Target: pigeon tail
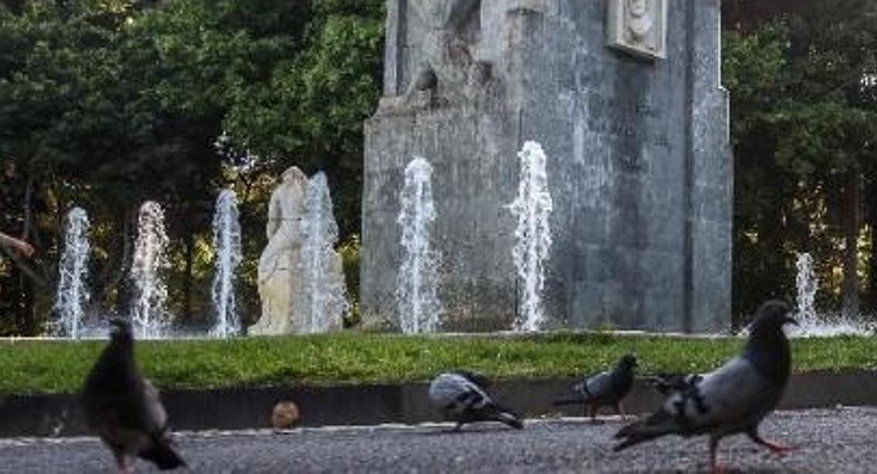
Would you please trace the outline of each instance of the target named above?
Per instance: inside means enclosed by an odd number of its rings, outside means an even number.
[[[516,429],[523,429],[523,424],[518,415],[512,410],[498,403],[495,402],[485,407],[484,415],[486,415],[486,419],[498,421]]]
[[[523,429],[523,424],[521,420],[515,415],[509,412],[502,411],[497,415],[496,420],[516,429]]]
[[[613,447],[613,451],[620,451],[634,445],[660,437],[669,434],[678,432],[679,428],[673,417],[668,412],[661,410],[650,416],[644,420],[635,422],[622,428],[614,437],[614,438],[623,440]]]
[[[559,398],[552,402],[552,406],[558,406],[580,404],[584,403],[587,401],[585,398],[578,396],[571,396],[573,397]]]
[[[170,446],[166,440],[156,439],[150,448],[139,453],[139,456],[156,464],[160,470],[170,470],[187,465],[179,454]]]

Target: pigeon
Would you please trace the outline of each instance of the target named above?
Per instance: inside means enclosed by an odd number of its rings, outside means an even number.
[[[162,470],[168,470],[187,465],[171,444],[170,434],[167,425],[167,416],[157,391],[150,382],[142,377],[137,368],[133,354],[134,340],[129,322],[115,318],[111,323],[111,339],[85,380],[82,395],[82,402],[87,425],[111,450],[120,471],[127,472],[137,456],[155,463]]]
[[[569,387],[571,394],[553,401],[554,406],[577,404],[584,404],[587,413],[591,418],[592,422],[596,422],[596,416],[601,406],[611,406],[624,418],[624,413],[621,406],[621,401],[630,391],[633,385],[634,377],[634,371],[637,365],[636,357],[630,353],[620,358],[613,369],[602,372],[587,378]]]
[[[785,323],[798,324],[789,316],[790,308],[784,301],[772,300],[763,304],[757,311],[742,353],[711,373],[681,377],[672,377],[664,388],[668,396],[661,408],[647,418],[623,427],[614,437],[620,441],[613,449],[617,451],[672,433],[683,436],[708,435],[710,463],[714,472],[721,472],[722,467],[717,461],[717,446],[723,437],[743,432],[754,442],[782,455],[793,449],[763,439],[758,432],[760,422],[775,409],[787,385],[791,368],[790,344],[783,331]]]
[[[487,377],[482,374],[475,372],[463,369],[460,369],[450,372],[460,375],[464,377],[476,385],[483,390],[485,390],[490,387],[492,383]]]
[[[432,405],[438,409],[445,419],[458,422],[453,431],[459,431],[465,423],[481,421],[497,421],[517,429],[523,429],[523,423],[514,412],[496,403],[484,390],[484,386],[487,382],[485,378],[467,371],[445,372],[437,376],[430,385],[428,394]]]
[[[704,376],[697,374],[678,375],[670,374],[662,374],[651,376],[644,379],[650,386],[663,395],[671,395],[672,393],[684,391],[689,387],[693,385],[697,385]]]

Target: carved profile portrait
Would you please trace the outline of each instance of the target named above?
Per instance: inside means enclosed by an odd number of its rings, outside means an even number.
[[[653,25],[653,14],[650,10],[650,3],[654,3],[647,0],[627,0],[625,9],[626,16],[625,25],[632,41],[640,42],[646,39],[648,34],[651,32]]]
[[[642,57],[655,58],[665,58],[666,18],[666,0],[609,0],[608,4],[607,27],[607,39],[608,45]]]

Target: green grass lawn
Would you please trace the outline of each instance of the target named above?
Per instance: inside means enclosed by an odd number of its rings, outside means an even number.
[[[640,373],[707,371],[740,349],[743,340],[733,338],[701,339],[627,335],[561,333],[529,336],[475,336],[417,337],[352,333],[306,337],[246,338],[223,341],[206,340],[138,342],[137,357],[143,372],[161,388],[214,388],[218,387],[311,384],[382,383],[427,380],[439,371],[451,368],[470,368],[496,378],[551,378],[576,376],[604,369],[623,353],[632,352],[640,358]],[[0,393],[42,393],[75,392],[104,344],[100,341],[72,342],[60,341],[0,340]],[[872,369],[877,367],[877,338],[855,337],[793,340],[794,371],[832,371]]]

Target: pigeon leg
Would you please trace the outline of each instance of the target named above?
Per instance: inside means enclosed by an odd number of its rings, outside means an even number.
[[[709,441],[710,461],[711,469],[714,474],[720,474],[724,473],[724,466],[718,462],[717,457],[717,449],[719,441],[719,437],[710,436]]]
[[[132,472],[131,467],[128,456],[124,452],[121,448],[117,448],[113,447],[113,451],[116,462],[116,466],[119,473],[126,473]]]
[[[592,405],[587,405],[587,411],[589,416],[590,416],[592,425],[593,424],[598,424],[598,421],[596,417],[597,415],[598,410],[596,406]]]
[[[763,439],[758,433],[756,429],[752,429],[747,434],[752,441],[767,448],[774,453],[779,455],[783,455],[789,453],[797,448],[790,446],[782,445]]]
[[[462,427],[464,423],[462,422],[457,422],[456,426],[450,431],[453,432],[460,432]]]
[[[127,459],[123,459],[117,463],[117,468],[119,473],[124,474],[128,474],[133,472],[133,468],[128,464]]]
[[[615,410],[620,416],[623,422],[627,418],[622,406],[620,402],[619,402],[615,404]]]

